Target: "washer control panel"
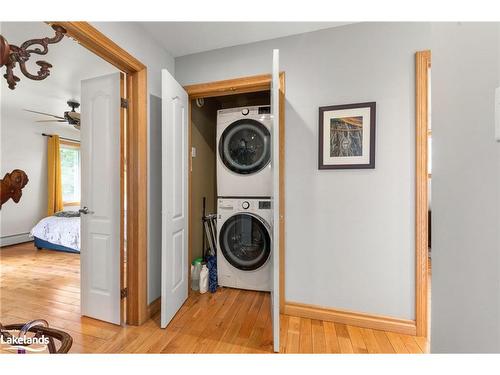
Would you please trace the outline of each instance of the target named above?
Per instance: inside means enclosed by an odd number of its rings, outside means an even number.
[[[272,203],[271,199],[261,198],[246,198],[242,197],[240,198],[234,197],[236,198],[218,198],[218,214],[241,210],[245,211],[256,212],[259,210],[272,210]]]

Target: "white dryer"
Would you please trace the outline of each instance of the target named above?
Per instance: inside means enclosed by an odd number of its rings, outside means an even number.
[[[235,199],[218,199],[218,218],[217,222],[218,244],[217,264],[218,276],[218,282],[220,286],[262,291],[271,291],[271,273],[272,275],[271,260],[272,245],[271,240],[272,231],[271,226],[272,212],[270,199],[254,199],[239,198]]]
[[[217,116],[217,196],[222,197],[270,197],[272,192],[271,152],[271,127],[272,121],[270,111],[270,106],[253,106],[219,110]]]

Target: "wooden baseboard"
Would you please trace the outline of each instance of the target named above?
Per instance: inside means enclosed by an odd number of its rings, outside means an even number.
[[[284,308],[284,314],[294,316],[329,321],[366,328],[381,330],[411,335],[416,335],[416,326],[415,321],[395,318],[385,316],[362,313],[345,310],[334,309],[317,306],[286,301]]]
[[[148,305],[148,316],[151,317],[155,314],[161,310],[161,297],[159,297],[156,299]]]

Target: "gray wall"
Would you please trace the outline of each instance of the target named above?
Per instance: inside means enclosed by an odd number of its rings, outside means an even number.
[[[500,223],[499,219],[500,197],[500,144],[494,141],[494,90],[499,84],[499,45],[498,24],[432,24],[432,63],[433,177],[432,185],[433,207],[432,291],[431,352],[500,352],[500,294],[499,279]]]
[[[177,79],[182,85],[270,72],[272,64],[272,48],[279,48],[281,68],[286,74],[286,300],[412,319],[414,313],[414,51],[428,48],[428,24],[402,24],[357,24],[279,39],[223,49],[177,58],[175,67]],[[318,143],[318,106],[377,101],[376,170],[319,171],[317,167]]]

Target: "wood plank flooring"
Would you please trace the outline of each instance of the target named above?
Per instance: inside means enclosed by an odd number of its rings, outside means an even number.
[[[272,353],[272,336],[270,310],[270,299],[268,293],[222,288],[215,294],[192,293],[166,329],[159,328],[159,313],[140,327],[129,326],[123,327],[80,316],[80,296],[79,255],[46,250],[36,251],[31,242],[0,249],[0,321],[4,324],[21,322],[41,318],[48,320],[52,327],[62,329],[72,335],[74,342],[71,352],[76,353]],[[281,353],[420,353],[428,351],[428,339],[362,328],[324,321],[281,315]]]

